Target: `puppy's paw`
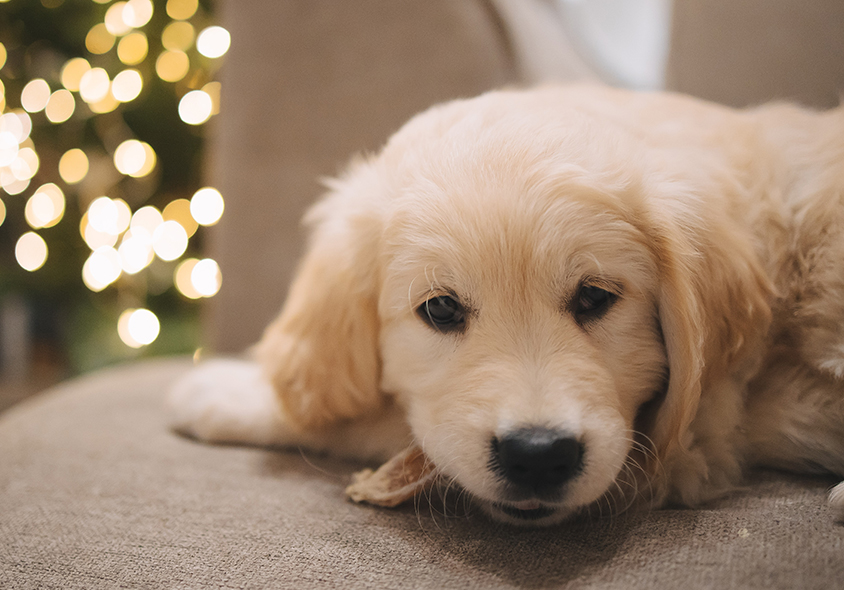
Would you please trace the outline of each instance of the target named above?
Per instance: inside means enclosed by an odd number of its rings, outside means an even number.
[[[219,359],[206,362],[193,369],[173,385],[167,399],[173,429],[184,435],[207,442],[264,445],[283,444],[284,427],[280,408],[271,384],[263,376],[260,366],[255,362],[227,359]]]
[[[844,520],[844,482],[842,482],[833,487],[829,493],[829,502],[831,507],[837,512],[837,516],[840,520]]]

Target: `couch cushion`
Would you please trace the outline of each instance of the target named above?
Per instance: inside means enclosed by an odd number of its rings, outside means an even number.
[[[511,588],[527,586],[542,588],[829,588],[844,580],[843,531],[823,501],[831,481],[772,474],[756,474],[752,488],[699,510],[665,510],[535,531],[494,524],[480,514],[445,516],[433,513],[425,503],[391,510],[355,505],[344,499],[343,489],[357,465],[291,452],[203,445],[179,437],[168,431],[162,401],[168,384],[189,367],[189,361],[168,359],[134,364],[77,379],[9,410],[0,419],[0,588],[112,588],[119,587],[220,588]]]

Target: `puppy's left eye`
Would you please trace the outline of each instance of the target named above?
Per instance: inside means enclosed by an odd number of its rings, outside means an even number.
[[[583,285],[578,292],[574,307],[574,313],[579,322],[583,322],[599,318],[604,315],[616,300],[617,296],[613,293],[597,286]]]
[[[458,301],[449,296],[433,296],[417,308],[417,313],[428,325],[437,330],[443,332],[462,330],[465,324],[465,311]]]

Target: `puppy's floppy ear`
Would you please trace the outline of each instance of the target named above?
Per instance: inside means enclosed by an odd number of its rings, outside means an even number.
[[[694,257],[694,252],[682,237],[670,232],[658,234],[653,243],[660,266],[659,318],[669,364],[669,381],[666,393],[653,424],[653,429],[650,435],[658,458],[663,458],[677,447],[684,447],[687,443],[685,436],[696,412],[700,397],[704,358],[705,328],[702,315],[701,303],[694,285],[693,274],[694,268],[687,262]]]
[[[745,234],[724,216],[707,219],[697,218],[697,224],[680,224],[673,220],[663,220],[651,235],[655,236],[652,246],[659,262],[661,276],[659,316],[669,363],[669,381],[666,394],[652,424],[651,436],[659,462],[665,467],[687,454],[696,441],[692,429],[702,395],[707,393],[707,386],[718,379],[739,376],[755,363],[754,353],[767,333],[771,318],[770,303],[774,292],[751,245],[741,236]]]
[[[377,409],[383,401],[379,391],[380,365],[378,350],[379,322],[377,308],[379,285],[378,253],[382,230],[379,179],[371,164],[358,162],[339,180],[329,182],[330,193],[310,211],[305,219],[312,232],[309,248],[299,268],[280,316],[268,327],[256,349],[257,357],[274,386],[288,417],[294,424],[304,428],[318,428],[339,420],[351,419]]]

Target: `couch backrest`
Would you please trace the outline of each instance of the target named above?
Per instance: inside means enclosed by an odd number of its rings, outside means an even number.
[[[333,0],[254,0],[222,3],[222,22],[230,31],[234,40],[221,75],[222,107],[212,132],[208,176],[227,198],[224,218],[210,234],[209,254],[221,263],[223,287],[206,309],[207,343],[216,352],[238,352],[257,340],[264,327],[280,308],[305,239],[299,223],[303,213],[322,191],[319,178],[337,173],[353,153],[377,149],[407,118],[434,103],[457,97],[467,97],[517,80],[511,50],[493,6],[484,0],[404,0],[397,2],[378,0],[337,1]]]

